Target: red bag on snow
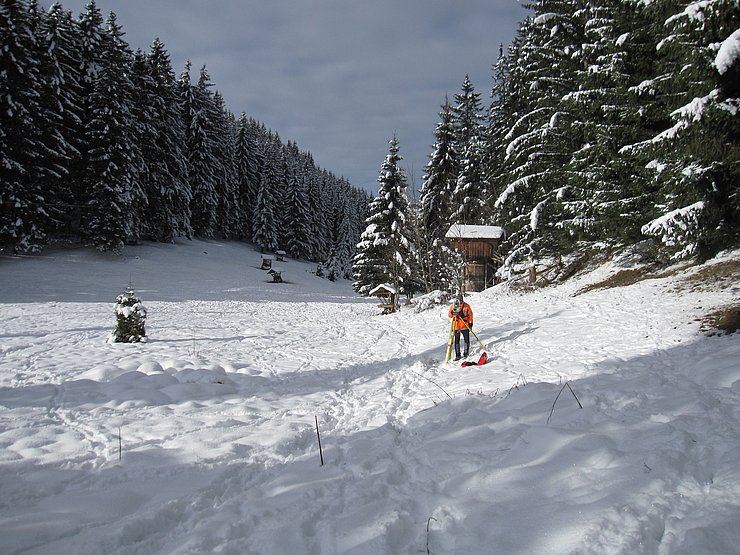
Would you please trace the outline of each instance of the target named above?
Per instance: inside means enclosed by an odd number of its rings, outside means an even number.
[[[477,362],[468,361],[464,361],[461,366],[464,367],[475,365],[482,365],[486,364],[488,360],[488,356],[486,352],[483,352],[479,358]]]

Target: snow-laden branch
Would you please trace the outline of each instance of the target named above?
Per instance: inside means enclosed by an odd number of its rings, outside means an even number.
[[[718,71],[721,75],[727,72],[737,61],[740,56],[740,27],[730,35],[720,46],[715,59],[714,64]]]

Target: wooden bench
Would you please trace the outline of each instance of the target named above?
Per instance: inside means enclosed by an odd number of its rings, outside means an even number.
[[[272,281],[275,283],[281,283],[283,282],[282,275],[282,270],[272,269],[271,268],[268,272],[272,277]]]
[[[274,258],[272,255],[262,255],[262,264],[260,269],[265,270],[269,270],[272,266],[272,262]]]

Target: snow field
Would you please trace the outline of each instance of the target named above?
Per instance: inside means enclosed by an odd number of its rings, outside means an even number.
[[[632,553],[671,554],[732,553],[740,539],[740,466],[740,343],[737,336],[704,337],[695,318],[739,296],[737,286],[688,292],[676,287],[683,275],[576,295],[582,287],[618,269],[610,266],[561,286],[522,294],[500,287],[468,297],[475,312],[475,331],[494,360],[482,367],[443,363],[449,325],[445,306],[417,313],[409,308],[381,317],[374,302],[356,298],[346,283],[334,284],[311,276],[309,265],[287,261],[286,284],[270,284],[257,268],[260,255],[239,244],[194,241],[173,246],[141,246],[119,259],[82,251],[0,261],[0,531],[3,553],[316,553]],[[114,325],[113,302],[129,281],[148,309],[148,343],[127,345],[105,342]],[[318,417],[325,465],[320,467],[314,418]],[[472,359],[481,348],[472,337]]]

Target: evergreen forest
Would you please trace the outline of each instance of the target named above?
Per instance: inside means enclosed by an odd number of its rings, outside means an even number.
[[[3,0],[0,10],[0,252],[19,253],[34,251],[55,240],[78,241],[105,251],[120,252],[125,245],[145,240],[171,243],[177,237],[223,238],[251,242],[264,251],[284,250],[291,256],[319,262],[319,271],[330,279],[351,277],[353,253],[368,212],[369,195],[314,163],[311,155],[243,113],[235,117],[213,84],[205,67],[194,73],[189,63],[177,77],[164,44],[155,38],[149,52],[133,51],[123,39],[124,33],[113,12],[105,19],[93,0],[77,18],[57,2],[44,12],[34,0]]]
[[[355,289],[363,295],[382,282],[408,293],[454,288],[462,261],[444,239],[451,224],[490,224],[506,230],[499,263],[504,277],[535,261],[558,259],[576,253],[634,251],[649,261],[667,263],[690,258],[706,258],[740,243],[740,2],[736,0],[531,0],[512,44],[500,47],[485,97],[466,76],[458,94],[443,99],[434,131],[434,144],[416,197],[402,164],[401,141],[394,135],[380,170],[375,198],[315,164],[311,155],[249,116],[231,114],[204,67],[195,72],[188,63],[177,77],[164,44],[155,38],[148,52],[132,51],[113,12],[105,19],[93,0],[77,18],[58,3],[45,12],[32,0],[3,0],[0,11],[0,252],[27,253],[59,239],[76,240],[104,251],[118,252],[127,244],[144,240],[170,242],[179,236],[246,240],[264,251],[283,249],[294,257],[315,261],[327,278],[353,278]]]
[[[379,177],[380,187],[355,257],[355,290],[365,294],[382,280],[407,292],[455,289],[460,262],[443,238],[452,224],[480,224],[500,226],[507,232],[502,248],[501,272],[505,278],[536,261],[557,261],[568,255],[608,254],[631,249],[648,262],[663,264],[690,258],[704,259],[740,243],[740,8],[739,0],[532,0],[526,5],[531,15],[521,22],[515,40],[492,63],[492,92],[485,100],[466,76],[458,94],[444,99],[435,131],[435,145],[425,169],[418,204],[410,206],[398,139],[394,136]]]

